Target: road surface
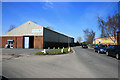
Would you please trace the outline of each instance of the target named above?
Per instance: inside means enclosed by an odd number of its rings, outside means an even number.
[[[4,54],[8,53],[9,54],[30,54],[31,55],[35,53],[43,51],[43,49],[27,49],[17,48],[9,49],[11,48],[4,49],[6,48],[0,48],[0,52],[2,52]],[[46,49],[46,51],[51,50],[53,49]]]
[[[118,60],[114,59],[116,58],[109,57],[104,54],[99,54],[94,52],[93,50],[89,49],[82,49],[82,48],[78,46],[79,47],[74,47],[75,53],[71,53],[62,55],[37,56],[32,55],[15,58],[5,59],[3,61],[3,76],[5,76],[9,78],[118,78]]]

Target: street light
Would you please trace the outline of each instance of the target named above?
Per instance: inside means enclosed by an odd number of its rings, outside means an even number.
[[[69,36],[68,39],[68,48],[70,46],[69,43]]]

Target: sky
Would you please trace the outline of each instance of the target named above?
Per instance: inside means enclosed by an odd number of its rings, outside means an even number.
[[[28,21],[36,22],[38,24],[45,27],[49,26],[52,29],[56,31],[64,34],[75,38],[75,42],[78,36],[82,37],[82,38],[84,42],[84,35],[83,30],[87,29],[87,27],[90,31],[91,29],[96,32],[95,38],[99,38],[100,36],[100,30],[98,29],[98,25],[97,18],[98,16],[106,20],[107,16],[111,16],[116,12],[114,11],[118,11],[118,3],[116,2],[3,2],[2,5],[2,34],[5,34],[8,30],[10,26],[10,25],[14,25],[17,27],[23,24]]]

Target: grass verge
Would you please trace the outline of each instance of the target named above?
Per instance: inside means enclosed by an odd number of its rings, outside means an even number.
[[[66,54],[73,51],[72,50],[71,48],[69,52],[68,49],[70,48],[66,47],[68,48],[64,48],[63,53],[61,51],[61,49],[55,49],[50,51],[46,51],[46,54],[43,53],[45,52],[38,52],[34,54],[36,55],[54,55],[61,54]]]
[[[45,53],[43,52],[39,52],[35,53],[35,55],[43,55]]]

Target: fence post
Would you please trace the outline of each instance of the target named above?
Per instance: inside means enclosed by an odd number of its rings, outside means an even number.
[[[44,54],[46,54],[46,49],[44,49]]]
[[[63,53],[63,49],[61,49],[62,54]]]
[[[68,52],[70,52],[70,46],[68,49]]]
[[[50,49],[50,47],[47,48]]]

